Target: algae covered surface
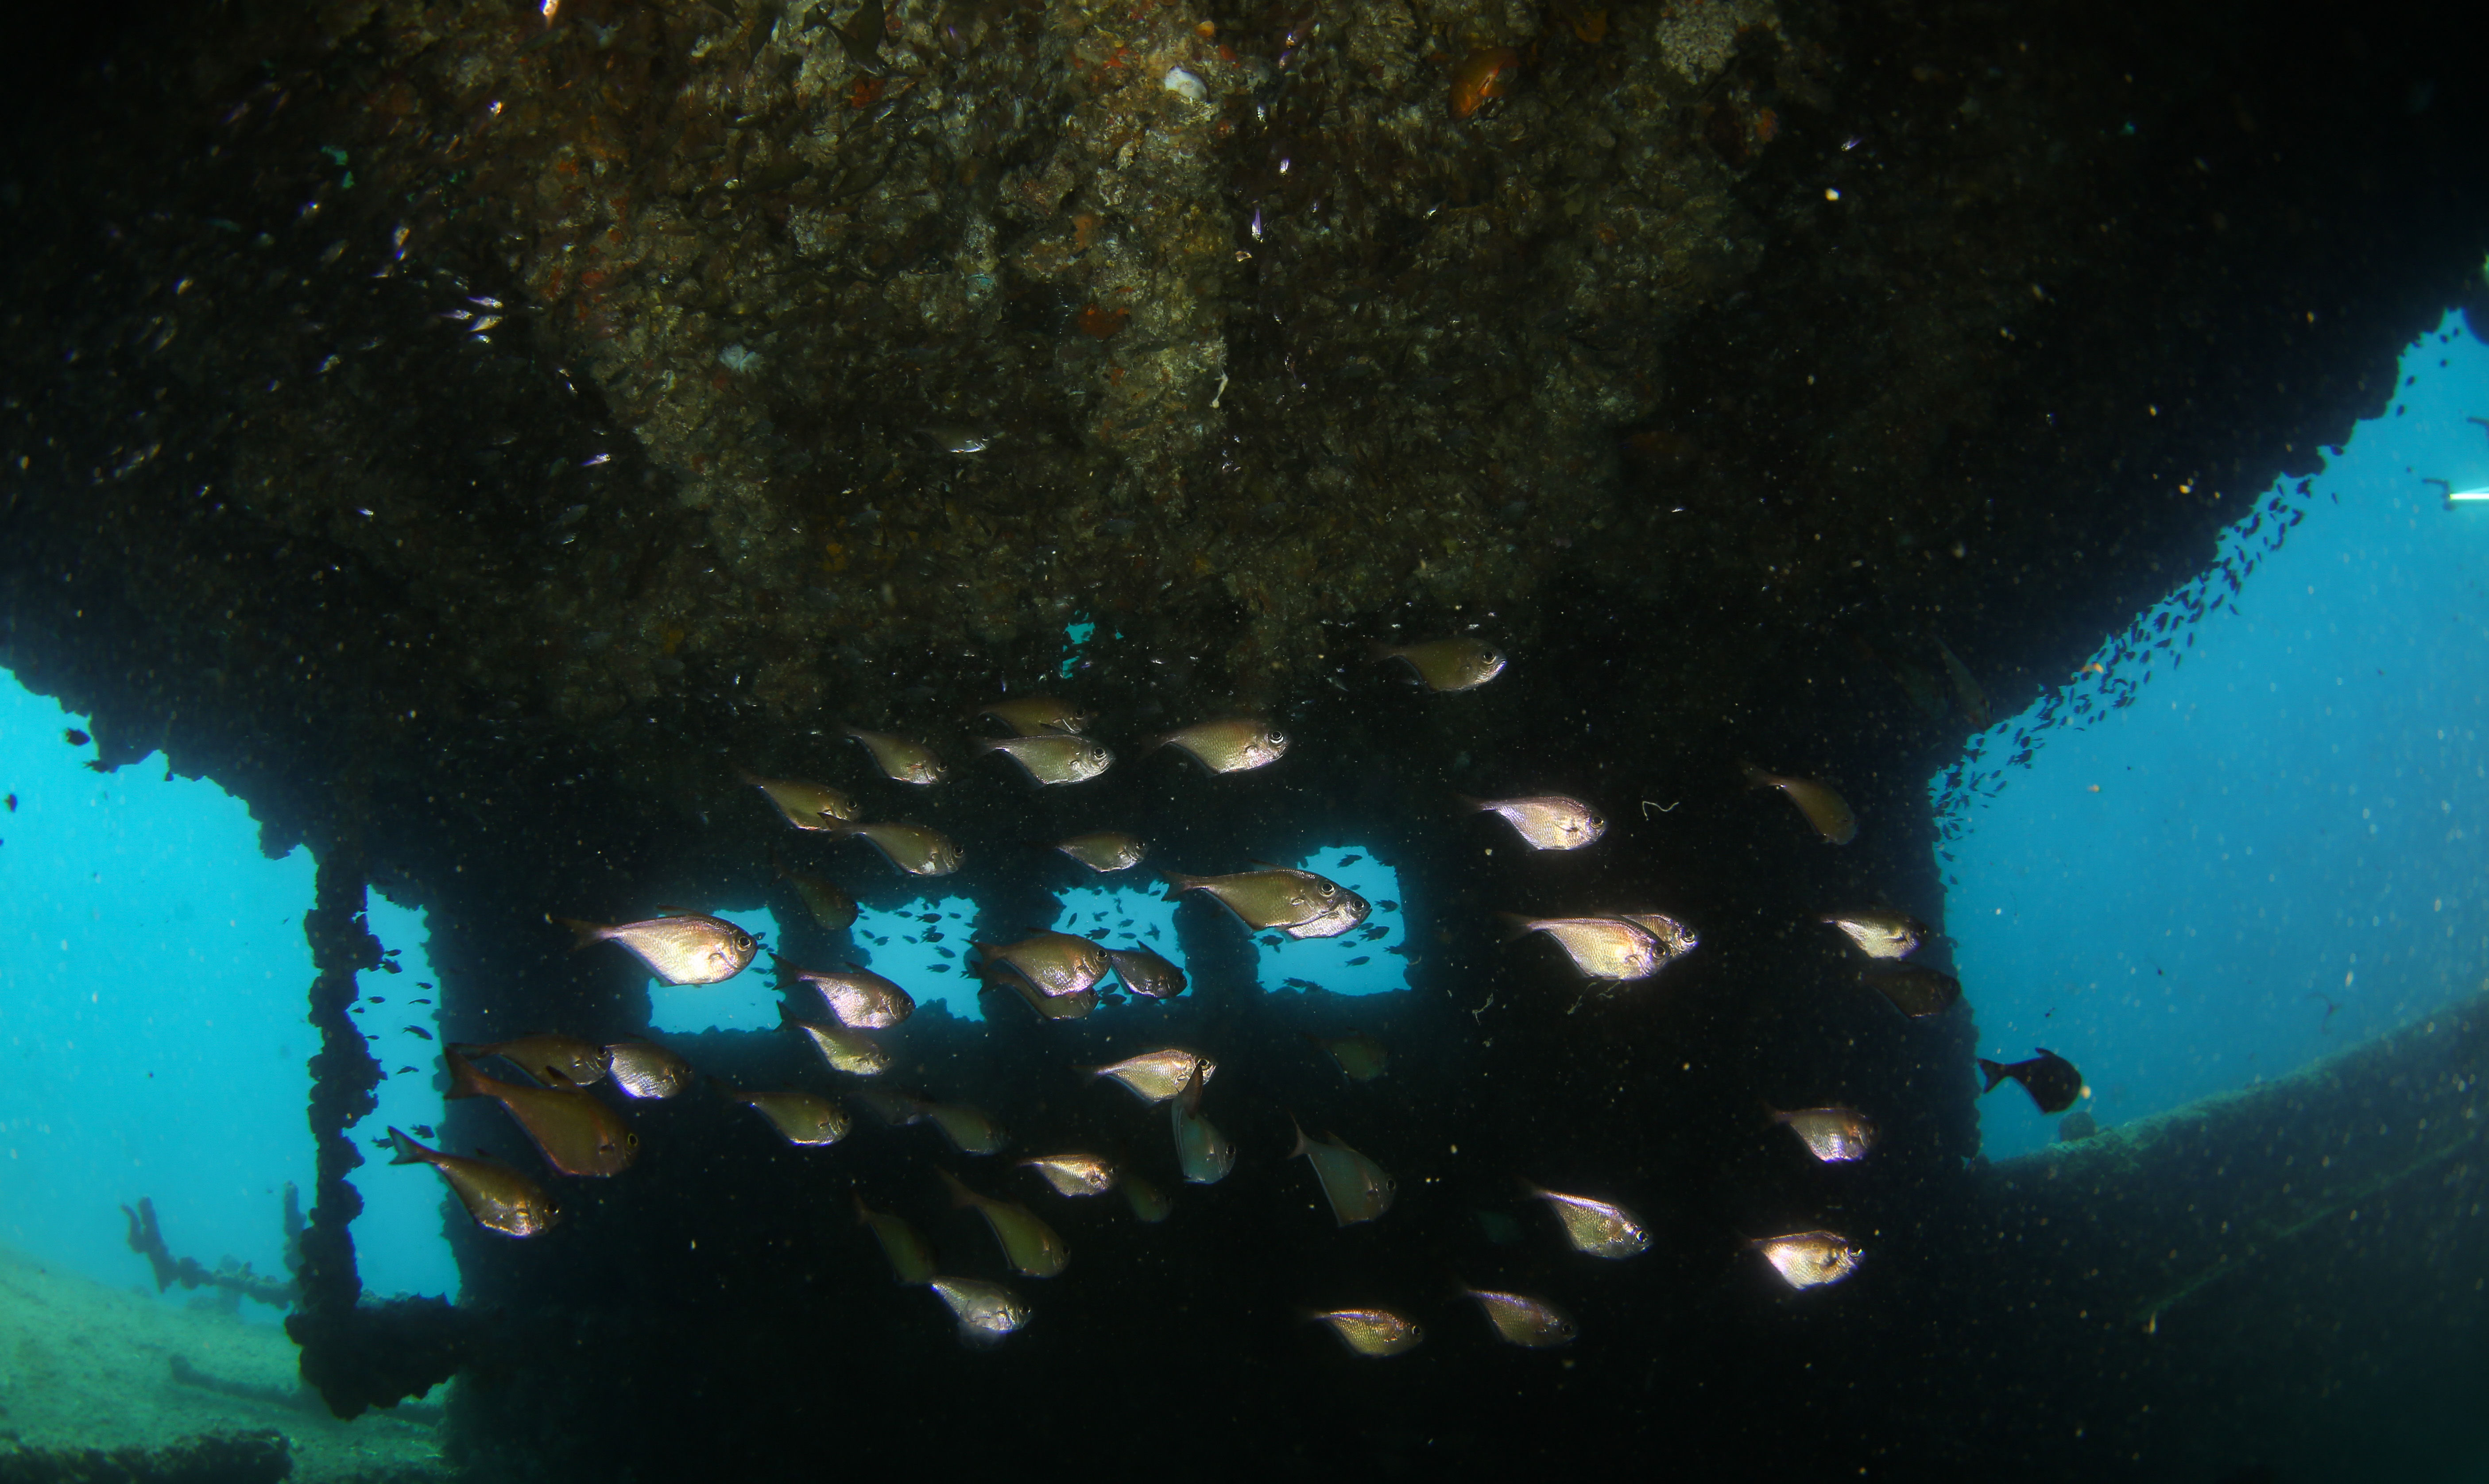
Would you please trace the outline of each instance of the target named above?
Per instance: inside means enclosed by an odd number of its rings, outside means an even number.
[[[0,1474],[14,1477],[61,1452],[177,1449],[195,1440],[277,1432],[291,1453],[293,1481],[391,1480],[403,1484],[450,1476],[436,1438],[438,1408],[416,1405],[339,1424],[298,1380],[296,1348],[276,1325],[249,1322],[210,1300],[176,1308],[146,1293],[115,1289],[73,1273],[47,1270],[16,1252],[0,1250]]]

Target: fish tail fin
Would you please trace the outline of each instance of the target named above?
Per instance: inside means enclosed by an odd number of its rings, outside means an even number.
[[[982,1204],[977,1195],[948,1170],[936,1167],[936,1173],[944,1183],[954,1209],[978,1209]]]
[[[1402,656],[1403,650],[1381,641],[1371,641],[1367,646],[1367,656],[1370,663],[1383,663]]]
[[[870,1225],[871,1218],[874,1214],[867,1205],[859,1192],[850,1191],[851,1200],[857,1214],[857,1225]]]
[[[1984,1058],[1977,1059],[1977,1066],[1985,1075],[1985,1084],[1982,1089],[1982,1095],[1993,1090],[2008,1074],[2005,1068],[1999,1064]]]
[[[1486,801],[1463,793],[1455,792],[1453,796],[1458,807],[1458,811],[1463,813],[1482,813],[1490,807]]]
[[[394,1153],[390,1163],[394,1165],[430,1162],[429,1156],[431,1152],[418,1145],[405,1132],[392,1127],[386,1130]]]
[[[480,1077],[472,1065],[456,1046],[444,1047],[443,1056],[451,1083],[443,1096],[445,1101],[486,1096]]]
[[[1289,1114],[1295,1142],[1288,1157],[1293,1158],[1305,1156],[1309,1152],[1310,1144],[1301,1126],[1295,1119],[1291,1110]]]
[[[1170,901],[1180,899],[1183,895],[1198,886],[1199,878],[1159,868],[1157,872],[1169,888],[1163,899]]]
[[[1133,755],[1136,758],[1154,754],[1168,743],[1168,733],[1152,733],[1138,739]]]
[[[777,878],[787,879],[792,872],[777,846],[773,842],[768,851],[768,859]]]
[[[1771,776],[1750,762],[1741,759],[1737,765],[1750,787],[1760,788],[1773,786]]]
[[[605,940],[608,930],[605,926],[569,918],[547,914],[547,922],[569,928],[574,935],[573,952],[586,949]]]
[[[1790,1116],[1788,1112],[1779,1109],[1767,1100],[1759,1100],[1759,1104],[1766,1116],[1768,1126],[1776,1126],[1789,1123]]]
[[[1498,924],[1500,939],[1504,942],[1514,941],[1536,929],[1532,926],[1533,920],[1522,914],[1503,912],[1498,912],[1494,914]]]
[[[1537,1199],[1547,1199],[1550,1193],[1547,1189],[1527,1177],[1515,1177],[1515,1184],[1520,1192],[1527,1198]]]
[[[714,1074],[703,1074],[701,1080],[715,1093],[729,1101],[741,1102],[745,1100],[742,1091]]]

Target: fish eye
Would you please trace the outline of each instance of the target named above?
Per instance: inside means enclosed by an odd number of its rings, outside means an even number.
[[[1319,884],[1318,893],[1327,899],[1337,895],[1338,888],[1332,883],[1326,881]]]

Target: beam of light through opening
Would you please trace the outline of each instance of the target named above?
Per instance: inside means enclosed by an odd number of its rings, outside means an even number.
[[[126,1247],[122,1206],[152,1197],[168,1247],[212,1267],[228,1258],[263,1275],[284,1275],[283,1187],[291,1182],[308,1207],[314,1161],[305,1124],[309,1058],[319,1041],[303,1020],[313,971],[300,922],[313,898],[314,860],[305,848],[267,860],[246,807],[209,782],[168,777],[157,756],[105,775],[92,770],[91,724],[0,674],[0,789],[14,806],[0,813],[0,896],[11,907],[0,936],[0,1162],[9,1194],[0,1239],[25,1254],[117,1286],[153,1282],[145,1261]],[[243,1316],[272,1322],[276,1310],[245,1302]]]
[[[426,955],[426,915],[374,894],[367,903],[367,924],[387,954],[382,969],[358,973],[359,995],[353,1013],[383,1071],[375,1109],[349,1131],[364,1150],[366,1163],[350,1177],[365,1203],[352,1229],[364,1291],[375,1296],[420,1294],[458,1297],[459,1277],[445,1236],[444,1223],[470,1220],[434,1171],[420,1164],[391,1166],[386,1130],[394,1126],[433,1148],[442,1144],[437,1132],[444,1108],[436,978]]]
[[[856,963],[897,983],[916,1000],[920,1013],[936,1004],[958,1018],[983,1020],[978,1002],[978,984],[970,967],[969,937],[977,907],[971,899],[954,896],[935,899],[919,898],[892,910],[862,908],[848,933],[856,951]],[[816,994],[801,1014],[820,1013]]]
[[[2489,684],[2489,526],[2452,515],[2415,471],[2442,469],[2475,484],[2489,459],[2474,418],[2489,401],[2489,351],[2452,317],[2407,354],[2392,412],[2362,424],[2318,478],[2259,498],[2217,543],[2214,567],[2099,651],[2080,676],[1972,743],[1963,764],[1935,781],[1946,920],[1984,1056],[2012,1063],[2046,1045],[2081,1069],[2094,1096],[2076,1106],[2104,1127],[2274,1077],[2477,990],[2489,951],[2479,819],[2489,811],[2481,734]],[[1981,1102],[1984,1152],[1997,1158],[2045,1146],[2061,1128],[2009,1083]]]

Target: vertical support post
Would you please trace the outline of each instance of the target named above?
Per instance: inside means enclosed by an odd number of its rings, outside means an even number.
[[[468,1321],[443,1298],[418,1298],[365,1304],[349,1227],[363,1204],[348,1176],[364,1161],[347,1131],[376,1107],[381,1069],[349,1013],[358,995],[356,973],[381,964],[381,946],[364,920],[365,889],[359,854],[340,845],[318,862],[314,906],[305,916],[304,928],[316,972],[311,987],[309,1018],[322,1035],[321,1049],[313,1056],[308,1119],[315,1143],[316,1191],[309,1221],[300,1238],[300,1306],[286,1320],[287,1332],[300,1349],[300,1371],[339,1418],[353,1418],[373,1405],[389,1406],[409,1395],[420,1396],[455,1372],[468,1352]]]

